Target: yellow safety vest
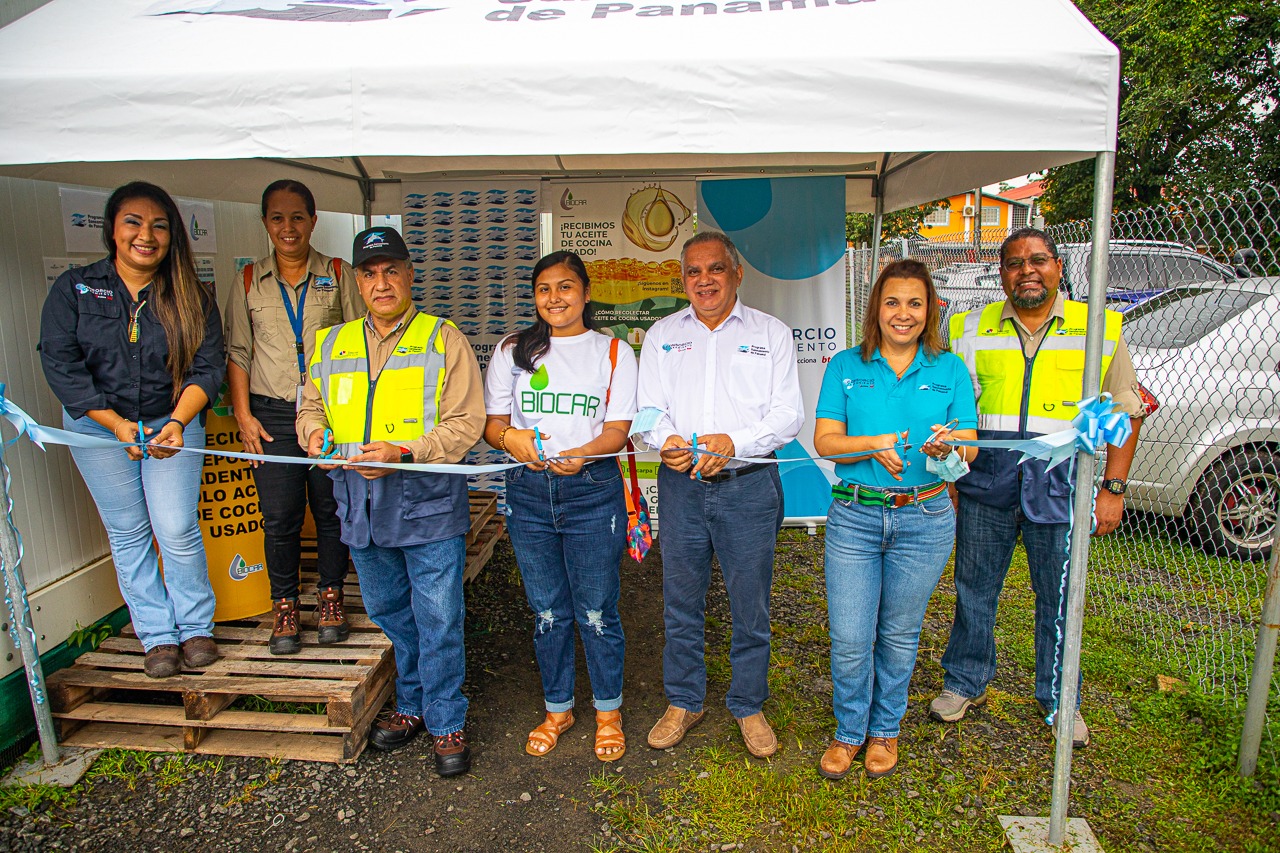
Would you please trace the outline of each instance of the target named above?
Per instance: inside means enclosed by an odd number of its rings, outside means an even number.
[[[310,366],[310,377],[321,395],[329,424],[342,456],[359,454],[359,445],[379,440],[400,443],[422,437],[438,423],[439,398],[445,382],[444,344],[439,334],[446,320],[415,311],[397,345],[376,379],[371,379],[364,319],[319,330]]]
[[[1014,321],[1002,323],[1003,301],[950,318],[951,349],[966,363],[977,390],[978,430],[988,432],[1046,434],[1064,429],[1077,413],[1077,404],[1083,395],[1087,304],[1065,300],[1063,321],[1050,327],[1032,360],[1026,358]],[[1106,310],[1101,373],[1104,377],[1120,341],[1121,314]],[[1028,365],[1032,369],[1029,383],[1025,375]]]

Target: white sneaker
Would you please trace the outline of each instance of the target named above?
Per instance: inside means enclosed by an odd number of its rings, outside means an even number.
[[[962,719],[970,708],[980,707],[986,703],[987,697],[985,690],[981,695],[972,698],[964,697],[952,691],[944,689],[931,703],[929,713],[930,717],[940,722],[956,722]]]
[[[1073,724],[1073,748],[1079,749],[1089,746],[1090,742],[1090,731],[1079,710],[1074,713]],[[1057,728],[1056,725],[1050,725],[1051,731],[1056,739]]]

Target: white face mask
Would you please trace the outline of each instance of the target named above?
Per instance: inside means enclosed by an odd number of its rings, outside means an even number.
[[[939,460],[929,456],[926,461],[926,469],[946,482],[953,482],[968,473],[970,469],[968,463],[956,450],[952,449],[951,453]]]

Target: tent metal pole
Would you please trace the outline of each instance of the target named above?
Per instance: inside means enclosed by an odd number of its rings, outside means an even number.
[[[871,261],[868,272],[867,287],[871,286],[879,272],[880,250],[881,246],[884,209],[884,180],[883,176],[873,183],[873,191],[875,195],[875,206],[873,218],[872,246]]]
[[[1280,630],[1280,525],[1277,525],[1272,550],[1267,586],[1259,625],[1238,760],[1238,771],[1242,777],[1252,777],[1256,770],[1277,648],[1277,635]]]
[[[9,613],[10,636],[18,647],[23,661],[40,743],[45,764],[51,766],[57,764],[61,757],[50,706],[47,700],[44,677],[24,581],[19,563],[20,551],[18,533],[11,519],[11,499],[9,493],[9,470],[0,451],[0,530],[0,561],[3,565],[4,594]],[[0,395],[4,386],[0,382]]]
[[[1075,494],[1071,534],[1064,646],[1058,707],[1055,718],[1056,747],[1048,837],[1049,845],[1056,847],[1064,845],[1073,743],[1074,714],[1076,710],[1088,557],[1090,540],[1096,458],[1094,454],[1081,451],[1076,455]],[[1100,392],[1106,283],[1111,225],[1111,213],[1115,166],[1115,152],[1098,152],[1095,162],[1094,202],[1083,394],[1087,399]]]

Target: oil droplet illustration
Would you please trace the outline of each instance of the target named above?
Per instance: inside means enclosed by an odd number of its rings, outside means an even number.
[[[536,391],[541,391],[547,388],[549,382],[547,369],[545,365],[540,365],[532,376],[530,382],[530,387]]]
[[[660,252],[671,246],[679,235],[678,227],[688,219],[692,212],[675,194],[659,186],[649,186],[632,193],[625,204],[622,223],[625,236],[636,246],[651,252]]]

